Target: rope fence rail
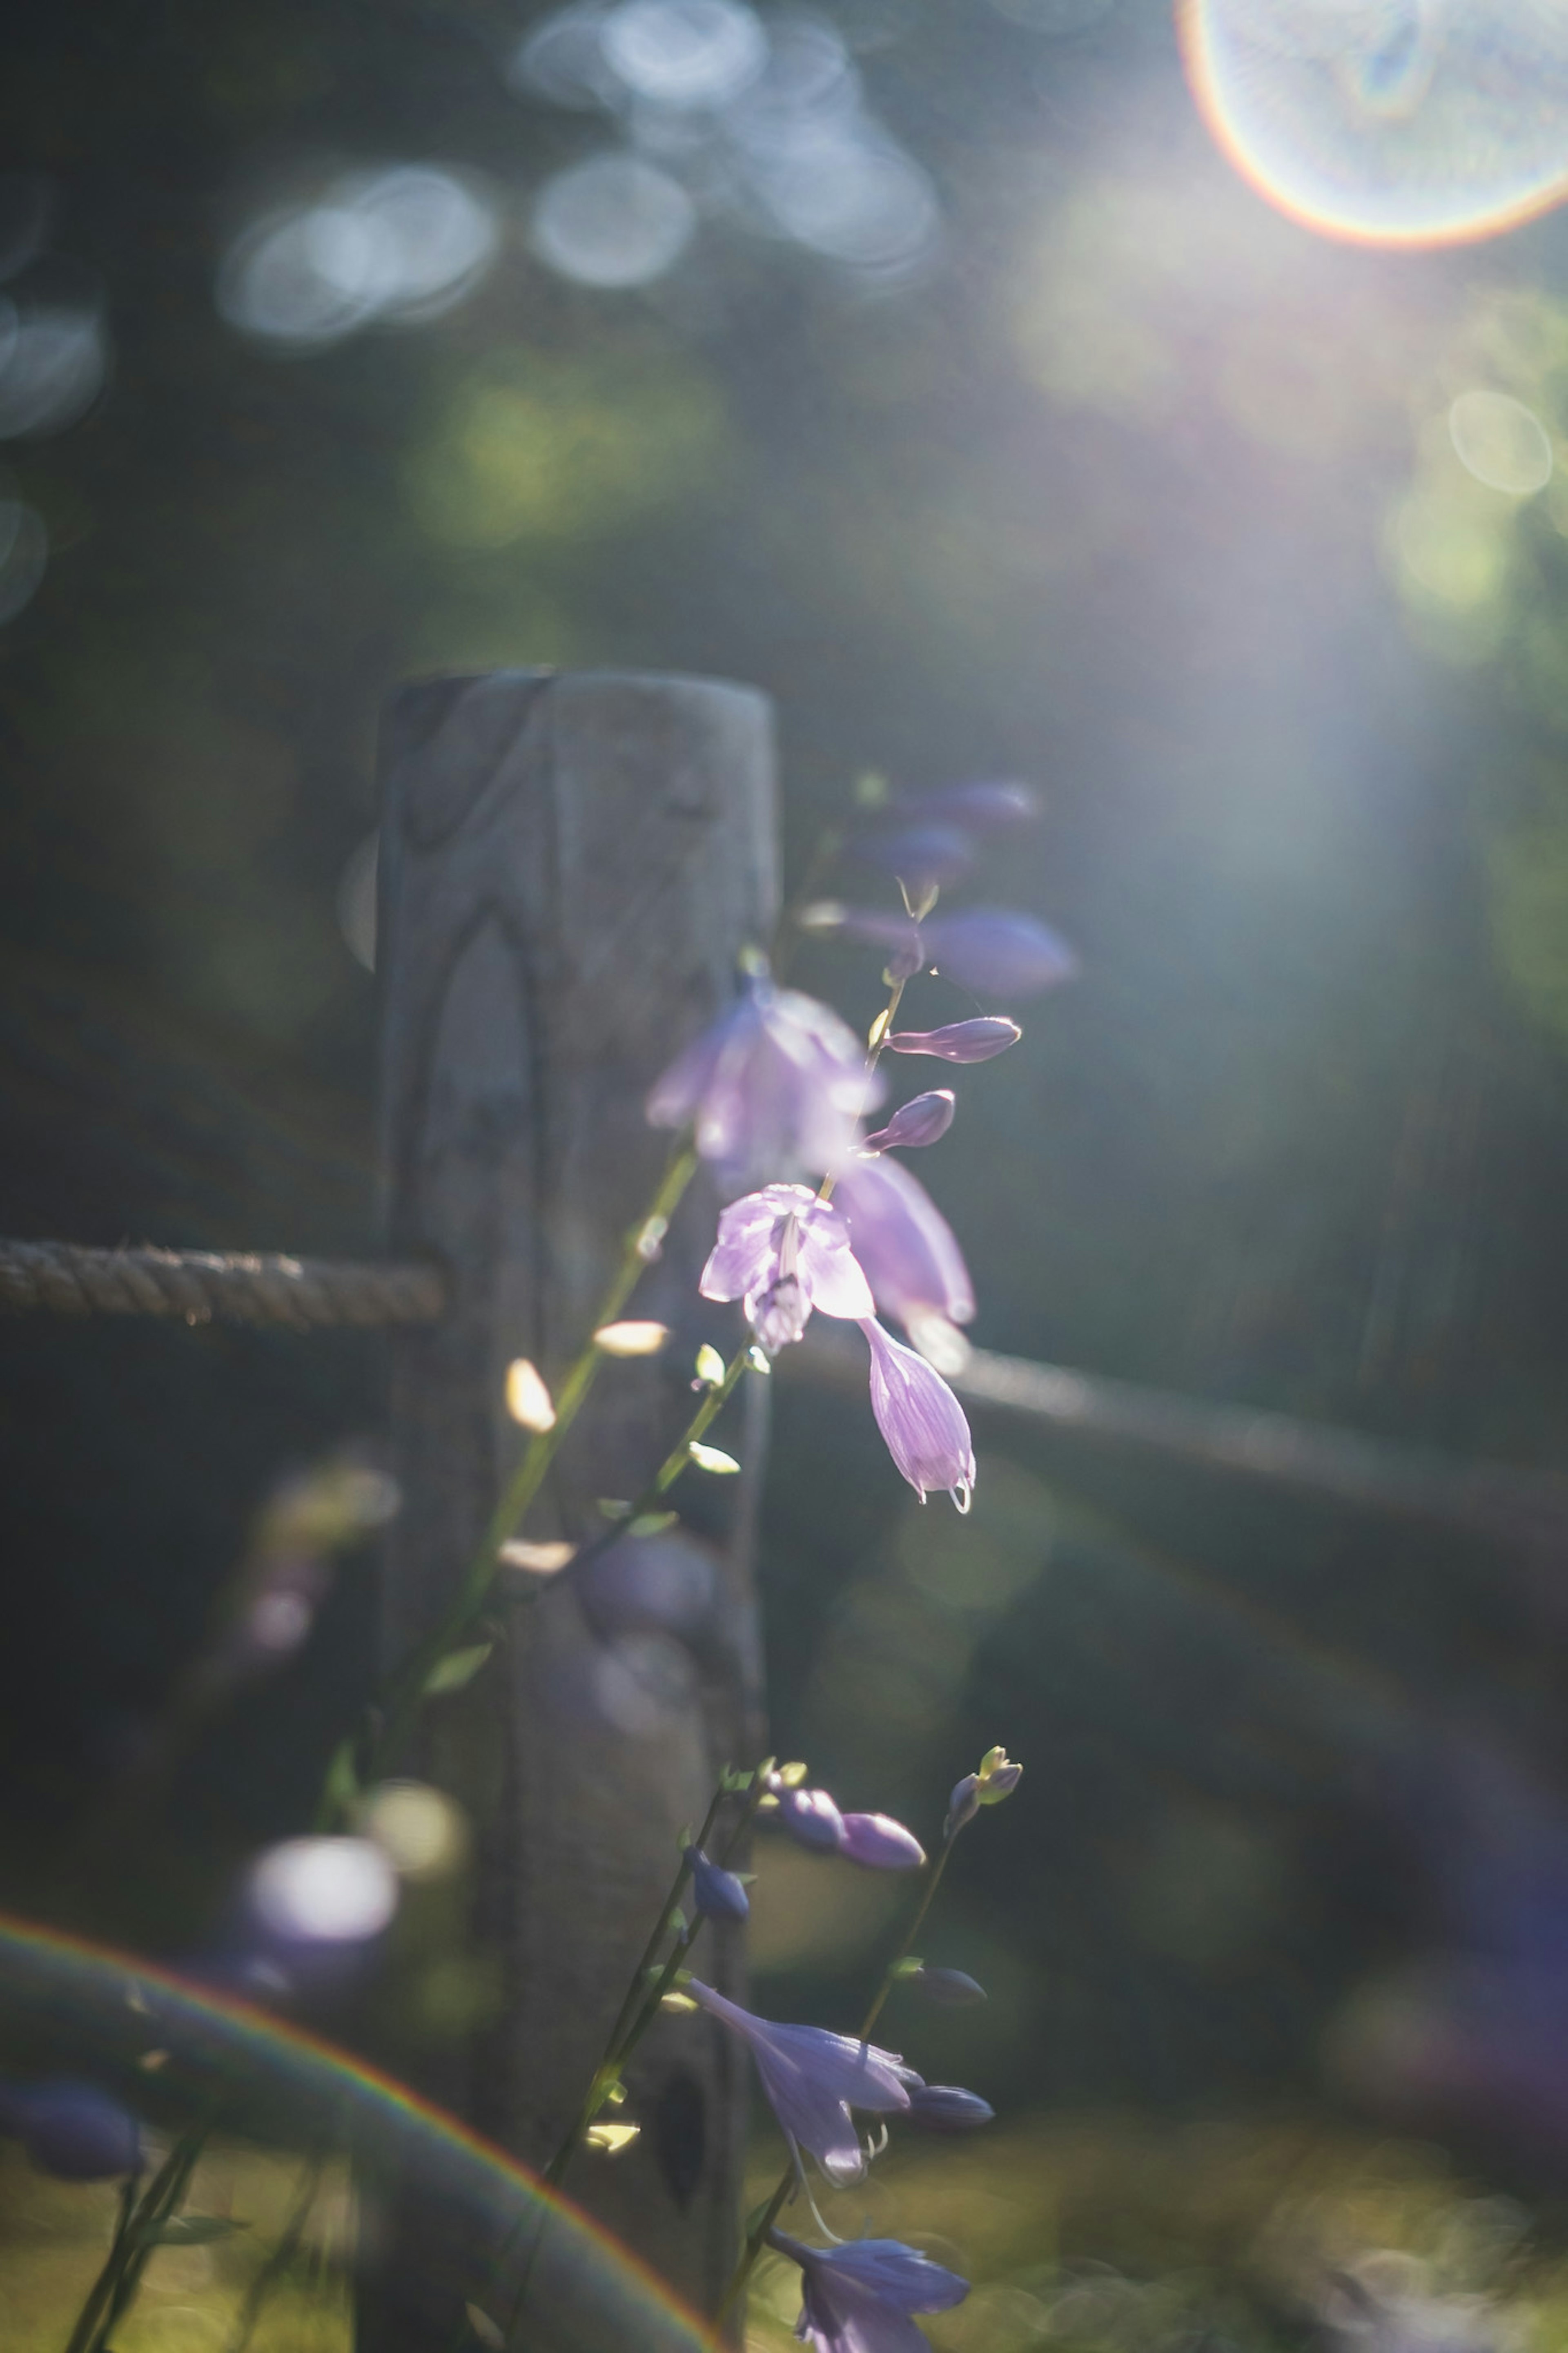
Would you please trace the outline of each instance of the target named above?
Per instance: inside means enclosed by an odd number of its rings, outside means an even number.
[[[297,1330],[339,1326],[369,1327],[434,1322],[445,1314],[447,1284],[435,1264],[311,1260],[270,1253],[220,1253],[142,1247],[100,1249],[56,1241],[0,1240],[0,1314],[43,1310],[70,1315],[142,1315],[175,1318],[194,1326],[217,1321]]]
[[[1105,1377],[975,1350],[952,1384],[972,1406],[1201,1468],[1310,1493],[1368,1514],[1446,1526],[1510,1545],[1568,1543],[1568,1481],[1551,1472],[1450,1458],[1286,1415],[1199,1400]],[[91,1248],[62,1242],[0,1240],[0,1314],[40,1310],[75,1316],[142,1315],[288,1329],[369,1328],[436,1323],[447,1310],[447,1281],[436,1263],[299,1259],[282,1254]],[[840,1344],[814,1335],[786,1367],[839,1387],[864,1383],[864,1360]]]

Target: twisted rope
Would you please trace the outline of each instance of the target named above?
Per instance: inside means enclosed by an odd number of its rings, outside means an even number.
[[[0,1314],[40,1309],[70,1315],[127,1314],[176,1317],[192,1325],[217,1321],[300,1329],[335,1325],[371,1326],[434,1321],[446,1311],[446,1285],[438,1270],[432,1265],[301,1260],[281,1255],[169,1250],[153,1248],[103,1250],[50,1241],[0,1240]]]

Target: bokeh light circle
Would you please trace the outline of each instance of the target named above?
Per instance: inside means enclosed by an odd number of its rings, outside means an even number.
[[[324,1944],[361,1942],[377,1935],[388,1925],[398,1905],[395,1868],[381,1847],[367,1838],[318,1836],[290,1839],[268,1852],[252,1869],[249,1884],[250,1904],[263,1927],[280,1938]]]
[[[685,189],[670,175],[629,153],[613,153],[592,158],[552,177],[539,193],[531,221],[531,240],[535,255],[558,274],[600,290],[627,289],[652,282],[669,269],[688,245],[696,226],[696,210]]]
[[[732,0],[624,0],[605,18],[602,36],[604,57],[626,90],[661,105],[684,108],[721,106],[736,97],[761,72],[768,56],[768,39],[754,12]]]
[[[1394,245],[1437,244],[1482,237],[1515,224],[1568,195],[1568,10],[1556,0],[1179,0],[1179,22],[1189,79],[1213,133],[1237,168],[1266,198],[1307,225],[1352,240]]]
[[[299,351],[331,344],[372,322],[415,324],[438,316],[465,296],[486,273],[500,249],[500,230],[493,206],[459,175],[431,165],[409,165],[346,175],[316,201],[273,210],[252,222],[232,244],[220,269],[216,292],[218,310],[230,324],[256,339]]]
[[[1553,451],[1547,432],[1532,410],[1512,396],[1491,389],[1475,389],[1460,395],[1451,406],[1448,419],[1450,440],[1466,470],[1488,487],[1515,497],[1529,497],[1545,487],[1553,471]]]

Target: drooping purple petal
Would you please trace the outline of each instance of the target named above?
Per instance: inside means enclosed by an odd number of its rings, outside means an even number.
[[[685,1850],[685,1859],[690,1871],[695,1910],[706,1918],[741,1922],[749,1915],[749,1900],[744,1884],[734,1873],[711,1862],[698,1847],[690,1846]]]
[[[887,1050],[900,1054],[926,1056],[967,1065],[990,1060],[1019,1040],[1023,1033],[1019,1026],[1005,1017],[978,1017],[925,1032],[902,1031],[890,1034],[886,1040]]]
[[[775,2230],[769,2233],[770,2243],[801,2265],[804,2302],[795,2335],[820,2353],[926,2353],[927,2340],[910,2316],[950,2309],[969,2295],[969,2284],[916,2250],[893,2240],[862,2240],[826,2249],[811,2248]]]
[[[959,2086],[921,2084],[910,2089],[908,2121],[926,2130],[943,2134],[963,2133],[994,2121],[994,2110],[979,2096]]]
[[[936,789],[918,796],[900,797],[893,805],[892,814],[914,823],[957,827],[975,835],[1011,831],[1039,818],[1039,800],[1028,786],[1015,782],[980,781]]]
[[[802,1186],[776,1183],[730,1205],[721,1215],[717,1242],[699,1282],[703,1296],[719,1300],[742,1299],[748,1320],[770,1355],[801,1337],[814,1307],[844,1320],[860,1321],[871,1295],[866,1279],[851,1252],[847,1229],[839,1212]]]
[[[933,1090],[917,1096],[899,1108],[884,1128],[864,1138],[863,1149],[868,1152],[927,1146],[940,1139],[951,1126],[955,1112],[955,1097],[951,1090]]]
[[[924,1501],[929,1490],[948,1490],[961,1513],[968,1511],[977,1472],[969,1426],[956,1398],[934,1368],[922,1357],[893,1339],[874,1319],[861,1324],[871,1349],[870,1389],[873,1413],[897,1468]]]
[[[900,1164],[880,1156],[848,1158],[838,1170],[835,1198],[847,1224],[851,1248],[870,1285],[879,1309],[905,1324],[923,1311],[934,1311],[954,1324],[968,1322],[974,1314],[974,1298],[968,1272],[955,1236],[917,1178]]]
[[[1025,997],[1072,977],[1079,968],[1075,954],[1058,935],[1031,916],[1009,909],[982,908],[931,917],[921,929],[925,961],[935,970],[977,994]]]
[[[724,1182],[739,1187],[750,1176],[795,1166],[825,1170],[842,1150],[868,1096],[864,1060],[858,1041],[835,1013],[799,992],[777,989],[764,976],[752,976],[742,997],[677,1058],[654,1086],[646,1103],[651,1124],[677,1128],[693,1122],[698,1153],[715,1166]]]
[[[686,1988],[694,2001],[747,2042],[781,2127],[792,2141],[814,2155],[829,2179],[839,2185],[864,2177],[868,2162],[851,2117],[852,2107],[880,2114],[907,2110],[919,2078],[895,2055],[868,2043],[813,2027],[773,2023],[761,2020],[693,1978]]]
[[[841,1850],[849,1859],[867,1867],[893,1870],[915,1869],[923,1865],[927,1858],[918,1841],[904,1826],[886,1815],[850,1812],[842,1816],[843,1836]]]

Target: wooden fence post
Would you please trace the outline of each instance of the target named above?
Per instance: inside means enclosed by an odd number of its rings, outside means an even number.
[[[390,1247],[440,1256],[452,1283],[447,1318],[393,1340],[392,1442],[405,1504],[390,1542],[382,1628],[389,1659],[427,1630],[450,1596],[524,1439],[503,1411],[505,1366],[523,1355],[555,1380],[587,1335],[626,1232],[652,1196],[671,1141],[645,1125],[642,1100],[659,1070],[734,994],[738,950],[767,936],[776,902],[771,706],[755,691],[705,679],[516,671],[420,683],[395,697],[384,730],[379,959],[384,992],[384,1127]],[[506,1638],[473,1685],[433,1709],[418,1765],[466,1805],[477,1833],[468,1951],[476,2022],[426,2069],[426,2084],[474,2126],[537,2166],[550,2155],[579,2100],[676,1863],[679,1828],[700,1818],[721,1765],[752,1758],[762,1736],[759,1651],[748,1555],[760,1442],[741,1480],[683,1482],[681,1527],[655,1541],[646,1588],[588,1608],[570,1572],[506,1616]],[[712,2303],[733,2258],[745,2086],[734,2047],[700,2017],[660,2021],[630,2076],[639,2144],[620,2157],[580,2156],[566,2188],[694,2303]],[[628,1312],[667,1321],[685,1336],[660,1362],[607,1363],[528,1524],[530,1536],[582,1538],[604,1529],[595,1499],[636,1493],[689,1415],[697,1273],[712,1235],[716,1196],[700,1172]],[[403,2216],[361,2313],[361,2353],[447,2353],[463,2265],[418,2249]],[[703,1965],[739,1990],[744,1953],[736,1934],[715,1938]]]

